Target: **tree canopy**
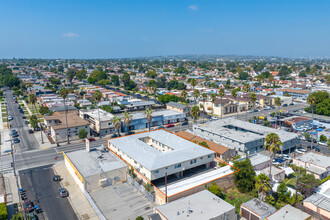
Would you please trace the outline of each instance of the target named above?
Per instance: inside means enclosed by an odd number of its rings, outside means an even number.
[[[234,180],[238,190],[243,193],[252,191],[254,189],[255,185],[255,178],[256,174],[249,158],[244,160],[238,161],[234,161],[234,165],[233,165],[235,168],[231,168],[235,171],[237,170],[235,169],[236,167],[239,171],[234,173]]]

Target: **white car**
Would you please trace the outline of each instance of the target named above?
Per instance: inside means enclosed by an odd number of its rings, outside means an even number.
[[[298,153],[303,154],[305,152],[303,152],[299,149],[294,150]]]
[[[319,142],[318,144],[325,146],[328,144],[324,142]]]

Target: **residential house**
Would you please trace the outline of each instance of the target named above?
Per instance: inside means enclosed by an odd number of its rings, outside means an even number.
[[[166,104],[166,109],[173,110],[178,112],[183,113],[188,117],[190,116],[190,110],[191,110],[190,106],[181,104],[176,102],[170,102]]]
[[[240,216],[245,219],[248,220],[264,220],[268,216],[276,211],[276,208],[256,198],[254,198],[242,204],[240,208]]]

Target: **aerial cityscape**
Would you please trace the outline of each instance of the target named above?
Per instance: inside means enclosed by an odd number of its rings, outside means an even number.
[[[322,1],[187,1],[61,1],[24,1],[15,0],[2,3],[0,10],[0,23],[2,27],[0,41],[0,220],[67,220],[174,220],[178,219],[205,220],[330,220],[330,67],[329,14],[330,2]]]

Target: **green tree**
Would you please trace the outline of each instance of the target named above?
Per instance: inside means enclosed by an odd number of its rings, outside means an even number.
[[[121,121],[122,119],[116,115],[115,114],[111,120],[111,122],[116,130],[117,130],[118,134],[118,138],[120,135]]]
[[[153,110],[150,108],[146,108],[144,112],[144,116],[146,117],[148,124],[148,128],[150,132],[150,125],[152,120],[152,116]]]
[[[326,143],[327,141],[327,137],[326,136],[322,134],[321,136],[320,134],[320,142]]]
[[[257,189],[259,197],[262,201],[264,201],[266,196],[271,189],[270,179],[269,178],[266,174],[262,173],[255,177],[255,188]]]
[[[196,89],[193,91],[194,101],[196,105],[196,102],[200,95],[200,91],[197,89]]]
[[[79,139],[85,139],[87,137],[87,133],[85,129],[81,129],[81,131],[80,129],[78,135]]]
[[[239,75],[239,79],[242,80],[247,80],[249,76],[250,75],[246,72],[240,72]]]
[[[34,116],[35,116],[34,112],[37,112],[36,101],[37,103],[37,97],[34,95],[36,94],[30,93],[28,98],[30,103],[32,104],[34,108],[33,115]],[[40,130],[41,139],[42,143],[44,143],[43,141],[42,128],[40,118],[38,113],[37,116],[38,114],[39,124],[41,129]]]
[[[291,192],[290,192],[285,184],[285,183],[282,182],[277,188],[277,197],[278,201],[283,202],[290,203],[291,197]]]
[[[247,159],[239,161],[235,160],[233,165],[235,168],[232,168],[235,172],[236,171],[234,174],[234,181],[237,188],[241,193],[244,193],[252,191],[255,187],[255,178],[256,174],[252,165],[249,158],[247,158]],[[238,171],[235,169],[236,168],[239,169],[238,170]]]
[[[274,204],[275,206],[275,198],[271,195],[267,195],[265,199],[265,202],[268,204],[273,206]]]
[[[193,88],[193,91],[194,89],[197,84],[197,82],[195,78],[191,78],[190,83]]]
[[[185,101],[188,95],[187,91],[186,90],[182,90],[182,91],[180,95],[181,99],[182,97],[181,101]]]
[[[194,118],[195,123],[196,122],[200,115],[200,108],[198,106],[194,105],[191,109],[191,117]]]
[[[313,193],[317,186],[318,187],[321,183],[321,181],[317,179],[315,179],[314,175],[310,174],[305,174],[307,175],[303,175],[298,178],[296,184],[296,188],[304,197],[305,198],[309,196]]]
[[[38,121],[36,116],[34,115],[33,114],[30,118],[30,123],[32,128],[34,128],[34,129],[38,127]]]
[[[189,73],[187,69],[185,67],[181,66],[177,68],[172,72],[176,73],[181,74],[188,74]]]
[[[264,145],[265,149],[269,151],[271,153],[270,160],[270,166],[269,177],[271,180],[271,186],[273,186],[272,171],[272,162],[274,158],[276,153],[279,151],[280,151],[280,146],[284,145],[283,144],[280,139],[278,135],[275,133],[271,132],[266,136]]]
[[[226,89],[230,89],[231,85],[231,82],[229,78],[226,82],[225,87]]]
[[[68,145],[70,143],[69,140],[68,124],[67,115],[68,111],[67,110],[66,99],[69,92],[65,87],[62,87],[59,92],[60,96],[63,98],[64,102],[65,111],[66,123],[66,133],[67,141]]]
[[[145,219],[141,216],[139,216],[135,219],[138,220],[143,220]]]
[[[72,82],[72,81],[75,76],[77,72],[76,68],[70,68],[66,73],[67,78],[71,86]]]
[[[41,105],[39,109],[39,113],[43,115],[48,114],[50,113],[49,108],[46,106]]]
[[[120,84],[119,80],[119,76],[117,75],[111,75],[111,83],[116,86],[119,86]]]
[[[98,107],[98,111],[99,125],[99,136],[101,139],[102,135],[101,122],[100,113],[99,108],[100,110],[100,106],[98,105],[101,100],[103,96],[101,92],[98,90],[96,90],[93,95],[93,98],[96,102]]]
[[[132,120],[132,116],[133,117],[129,112],[125,111],[124,114],[123,118],[125,126],[126,126],[127,130],[128,133],[129,131],[129,127]]]
[[[146,73],[146,77],[154,79],[157,77],[157,74],[155,70],[151,70]]]
[[[87,71],[84,69],[77,71],[76,74],[76,78],[81,81],[87,78]]]
[[[225,194],[224,196],[223,191],[218,185],[217,186],[215,182],[212,182],[210,186],[208,188],[206,185],[206,189],[215,195],[222,199],[225,199]]]

